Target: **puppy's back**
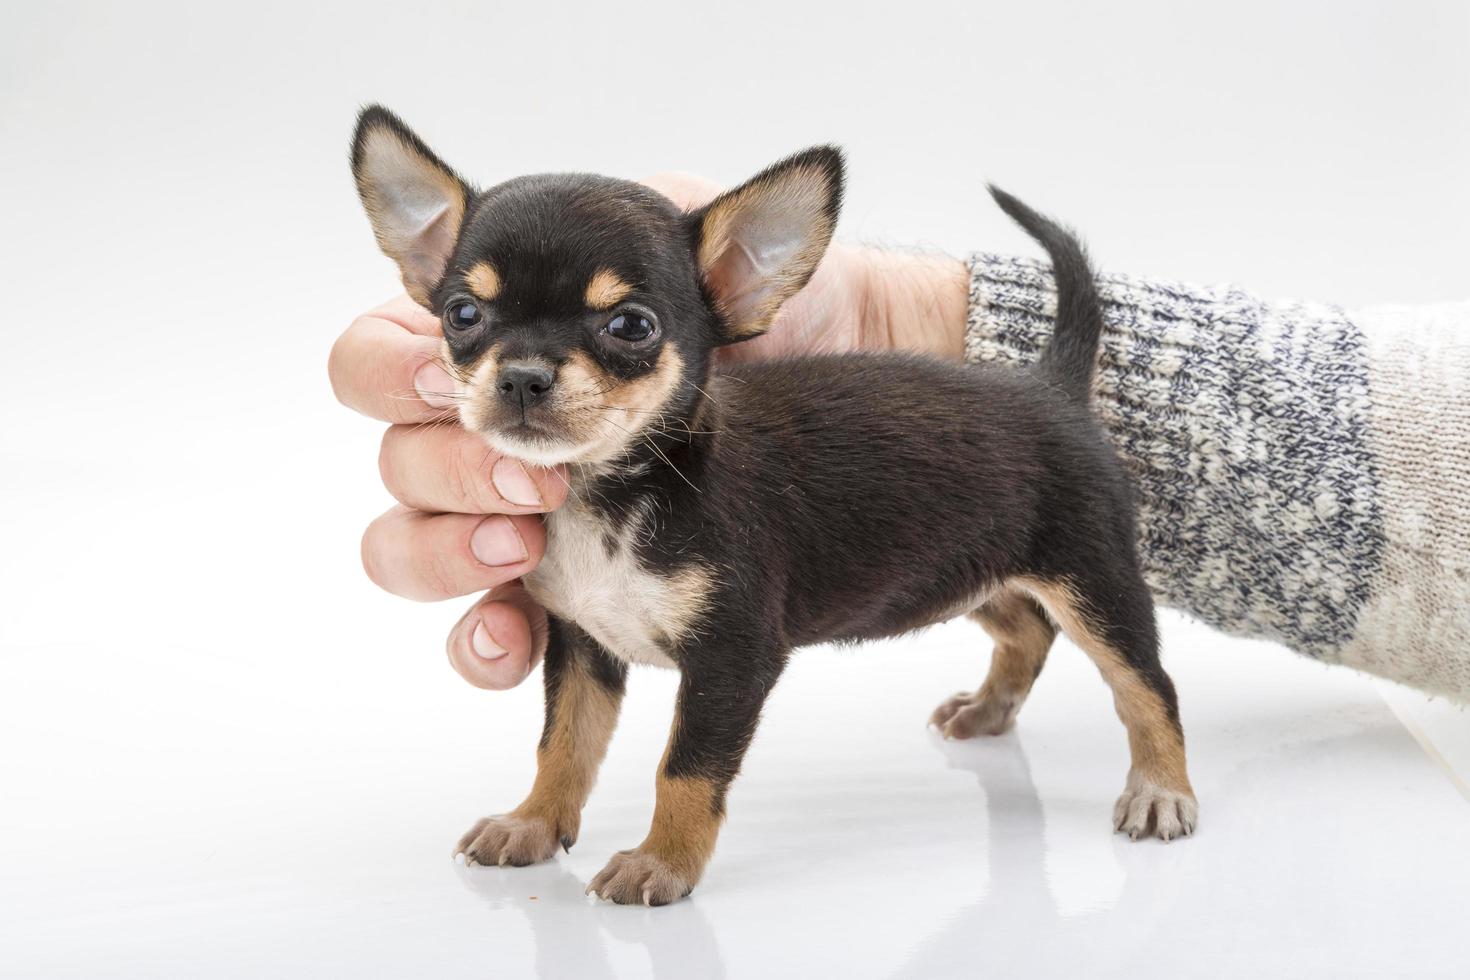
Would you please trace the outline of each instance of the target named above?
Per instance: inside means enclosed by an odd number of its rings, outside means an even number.
[[[918,356],[865,354],[788,359],[733,367],[714,380],[710,438],[720,478],[706,486],[705,514],[730,523],[726,533],[746,542],[751,556],[779,555],[788,569],[787,619],[794,643],[829,634],[839,624],[849,639],[892,634],[894,621],[925,618],[1032,563],[1048,542],[1113,524],[1128,509],[1126,479],[1088,410],[1041,371],[965,366]]]

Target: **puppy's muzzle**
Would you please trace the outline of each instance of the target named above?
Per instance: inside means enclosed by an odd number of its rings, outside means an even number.
[[[555,372],[539,362],[517,361],[502,365],[496,379],[496,387],[500,398],[510,407],[518,410],[522,413],[544,401],[553,389],[555,382]]]

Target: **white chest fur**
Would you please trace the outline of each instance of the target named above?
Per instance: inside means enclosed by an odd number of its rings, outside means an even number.
[[[574,497],[547,518],[548,545],[540,565],[523,580],[532,597],[558,617],[575,623],[609,651],[625,661],[675,667],[670,647],[686,637],[703,607],[708,591],[709,575],[694,565],[668,575],[647,570],[633,550],[635,535],[647,532],[643,521],[635,520],[619,530]]]

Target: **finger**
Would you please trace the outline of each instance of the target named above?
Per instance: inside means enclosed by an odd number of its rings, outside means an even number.
[[[642,183],[667,197],[682,210],[690,211],[707,203],[715,198],[724,189],[717,182],[694,174],[670,171],[656,174],[643,180]]]
[[[441,365],[441,337],[438,320],[404,296],[356,319],[336,341],[329,357],[328,370],[333,390],[341,403],[373,418],[396,423],[410,423],[453,417],[457,386]]]
[[[483,591],[513,580],[533,569],[545,551],[545,530],[536,516],[449,514],[428,514],[396,506],[369,525],[362,540],[362,561],[370,580],[392,594],[420,601],[435,601]]]
[[[546,614],[517,582],[493,591],[467,613],[451,630],[446,647],[451,665],[460,676],[476,687],[492,690],[505,690],[522,683],[545,654],[548,627]]]
[[[456,425],[398,426],[390,427],[384,435],[379,460],[382,481],[394,498],[409,508],[430,513],[534,513],[552,510],[564,501],[569,487],[560,468],[544,469],[495,453],[480,437]]]

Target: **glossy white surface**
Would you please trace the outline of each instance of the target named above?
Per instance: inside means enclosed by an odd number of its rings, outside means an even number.
[[[10,4],[0,33],[0,273],[6,278],[0,447],[0,977],[924,977],[1467,976],[1470,807],[1452,779],[1470,780],[1470,715],[1397,691],[1391,713],[1372,681],[1168,620],[1166,658],[1180,689],[1203,825],[1193,841],[1131,844],[1108,831],[1127,763],[1124,737],[1101,681],[1075,650],[1060,646],[1012,736],[945,746],[922,726],[934,704],[983,676],[986,640],[966,623],[859,651],[803,653],[774,696],[708,876],[691,900],[663,910],[604,907],[580,894],[610,853],[642,838],[671,705],[673,677],[643,668],[573,853],[535,870],[462,870],[449,849],[476,816],[515,804],[529,785],[541,711],[537,682],[498,695],[470,690],[443,664],[442,637],[467,602],[420,607],[374,591],[355,553],[362,526],[388,504],[375,477],[379,428],[334,405],[322,371],[330,342],[351,317],[394,291],[346,176],[345,145],[356,106],[377,98],[400,110],[464,171],[485,182],[537,169],[593,169],[631,177],[674,166],[733,181],[797,147],[828,138],[849,147],[852,183],[841,234],[884,243],[1030,250],[982,198],[986,174],[1082,228],[1103,266],[1343,303],[1462,299],[1470,204],[1470,17],[1460,0],[1416,3],[1048,4],[735,4],[697,13],[685,2],[628,7],[364,1],[335,10],[317,4]]]
[[[1133,843],[1110,833],[1107,816],[1126,769],[1124,738],[1103,685],[1075,648],[1059,646],[1012,735],[948,745],[922,726],[933,703],[981,675],[985,645],[980,631],[963,622],[860,651],[807,651],[782,682],[730,804],[731,817],[706,880],[691,899],[667,909],[617,908],[582,897],[585,882],[611,853],[642,838],[672,695],[671,674],[638,669],[622,725],[573,852],[534,869],[463,869],[449,859],[453,839],[478,815],[513,805],[528,785],[536,731],[537,691],[479,695],[393,651],[393,638],[355,637],[383,651],[324,700],[307,670],[290,689],[238,652],[236,675],[184,649],[106,660],[87,684],[68,682],[85,648],[61,644],[8,658],[0,685],[8,830],[0,844],[6,976],[490,975],[499,977],[772,976],[1172,975],[1381,976],[1464,975],[1464,883],[1470,880],[1470,804],[1389,711],[1371,681],[1260,646],[1232,642],[1169,618],[1167,663],[1180,687],[1203,823],[1193,840]],[[199,700],[183,703],[162,693],[192,680]],[[65,705],[38,695],[71,684]],[[234,660],[232,641],[210,656]]]

